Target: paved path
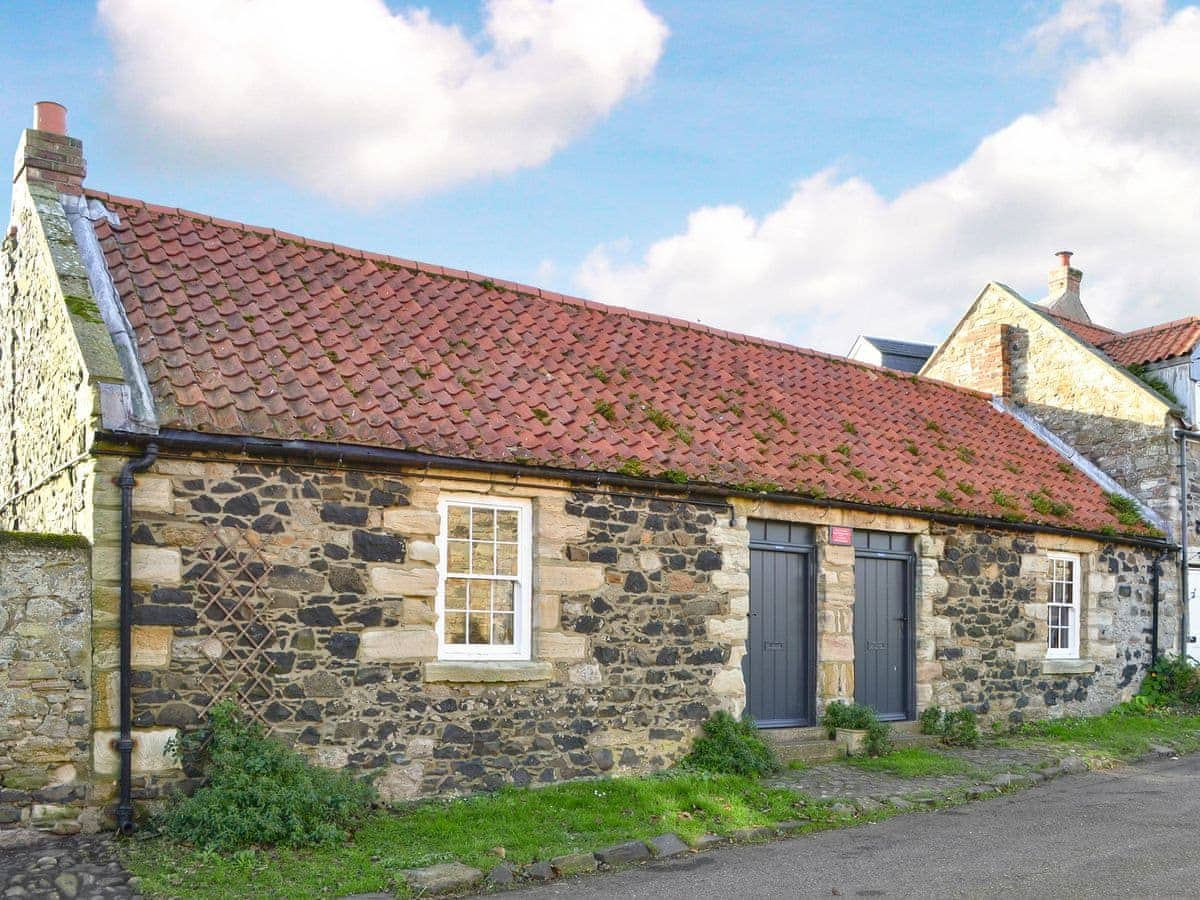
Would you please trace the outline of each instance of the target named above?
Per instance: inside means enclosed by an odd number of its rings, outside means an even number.
[[[1200,896],[1200,753],[1180,759],[1141,764],[1106,772],[1066,777],[1034,789],[939,811],[898,816],[885,822],[759,845],[724,848],[609,875],[559,882],[517,893],[522,898],[640,898],[693,900],[721,897],[767,897],[894,896],[979,897]]]
[[[989,746],[974,750],[939,748],[938,753],[958,759],[975,767],[976,772],[965,774],[903,778],[880,772],[865,770],[846,763],[824,763],[796,771],[788,770],[767,780],[768,785],[795,790],[815,799],[853,802],[865,799],[886,801],[896,797],[947,796],[962,792],[973,786],[984,784],[999,773],[1029,773],[1053,769],[1072,756],[1060,748],[1032,749]],[[1076,757],[1073,762],[1082,768],[1086,763]]]

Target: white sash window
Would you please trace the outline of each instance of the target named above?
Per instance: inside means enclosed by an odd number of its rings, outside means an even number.
[[[440,500],[439,575],[437,599],[439,659],[511,660],[530,659],[531,581],[531,510],[529,501],[449,498]]]
[[[1049,568],[1048,626],[1047,658],[1079,659],[1080,651],[1079,644],[1080,622],[1080,564],[1078,556],[1051,552],[1048,556]]]

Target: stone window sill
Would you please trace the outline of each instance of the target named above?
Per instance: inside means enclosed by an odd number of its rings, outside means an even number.
[[[498,683],[548,681],[553,677],[554,668],[551,663],[542,661],[448,661],[444,660],[424,663],[424,681],[430,682],[475,683]]]
[[[1094,672],[1097,667],[1095,661],[1084,659],[1070,659],[1048,658],[1043,661],[1042,674],[1089,674]]]

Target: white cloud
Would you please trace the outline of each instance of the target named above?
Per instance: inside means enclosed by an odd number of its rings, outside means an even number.
[[[1059,16],[1058,39],[1093,27],[1087,40],[1106,49],[1068,71],[1051,108],[1022,117],[987,138],[958,167],[888,200],[867,182],[828,169],[801,180],[783,206],[759,219],[736,207],[705,207],[692,212],[682,232],[655,242],[636,260],[615,244],[595,248],[576,274],[580,289],[596,298],[844,353],[857,333],[939,340],[988,280],[1005,281],[1039,299],[1046,290],[1040,273],[1053,266],[1052,251],[1071,248],[1084,271],[1083,300],[1096,321],[1131,328],[1200,311],[1200,153],[1200,10],[1189,8],[1165,19],[1155,4],[1127,4],[1133,12],[1117,20],[1103,4],[1067,2]],[[1072,8],[1096,8],[1106,24],[1093,26],[1082,13],[1068,23],[1061,16]]]
[[[1032,30],[1029,37],[1041,53],[1048,54],[1077,42],[1096,51],[1109,52],[1129,43],[1142,34],[1157,27],[1161,23],[1164,10],[1164,0],[1066,0],[1057,12]]]
[[[281,174],[295,184],[346,202],[366,205],[381,199],[414,197],[471,179],[508,173],[545,162],[651,76],[666,40],[667,27],[638,0],[488,0],[483,37],[475,43],[457,28],[437,23],[426,9],[391,10],[380,0],[205,0],[201,2],[162,2],[158,0],[100,0],[99,13],[114,46],[117,99],[145,132],[179,156],[199,154],[234,165]]]

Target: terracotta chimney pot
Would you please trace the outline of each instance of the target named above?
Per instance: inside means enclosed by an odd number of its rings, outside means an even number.
[[[51,101],[40,101],[34,104],[34,116],[33,129],[65,136],[67,134],[66,125],[67,108],[61,104]]]

